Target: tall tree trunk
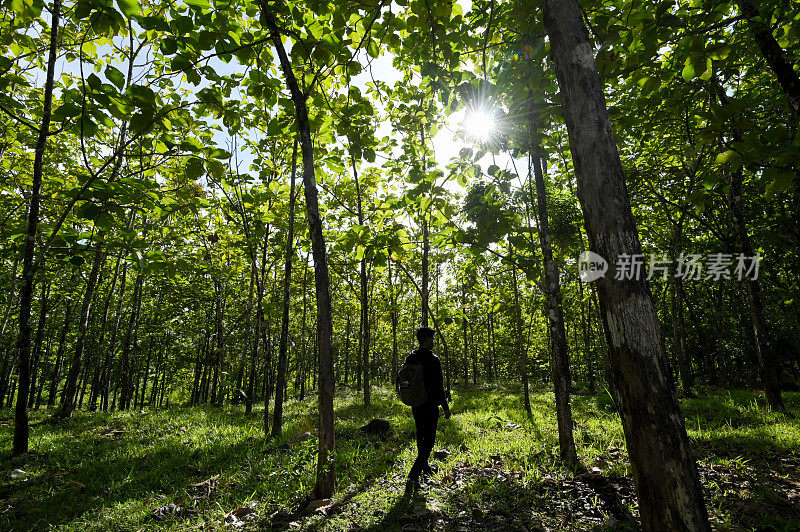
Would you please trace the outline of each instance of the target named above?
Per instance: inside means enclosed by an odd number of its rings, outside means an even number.
[[[649,288],[645,279],[617,279],[610,274],[598,281],[600,304],[609,350],[611,380],[621,399],[621,417],[636,484],[642,525],[645,530],[710,530],[699,477],[669,373],[664,344]],[[622,254],[641,255],[641,246],[631,209],[622,169],[589,37],[577,0],[542,0],[544,21],[550,41],[550,56],[555,66],[578,184],[578,195],[583,211],[591,249],[613,264]]]
[[[422,307],[422,327],[429,327],[429,255],[430,251],[428,213],[427,209],[421,212],[422,220],[423,256],[422,257],[422,287],[421,291]],[[421,133],[423,160],[423,171],[426,172],[425,154],[425,136],[424,127],[421,127]]]
[[[523,387],[523,398],[525,409],[528,415],[532,414],[529,391],[527,355],[524,346],[523,333],[524,335],[521,313],[521,301],[517,278],[516,267],[512,264],[511,269],[512,281],[512,285],[514,296],[514,324],[517,353],[517,365]],[[509,241],[509,258],[512,253],[511,245]]]
[[[538,215],[539,238],[543,258],[545,274],[545,294],[547,299],[548,317],[552,339],[551,362],[551,369],[554,388],[559,439],[560,459],[570,463],[578,462],[572,430],[573,422],[569,397],[571,381],[568,350],[563,311],[558,268],[554,260],[549,225],[546,190],[543,175],[541,160],[538,154],[533,154],[532,158],[533,172],[535,178]],[[537,133],[535,106],[531,103],[531,133],[534,138]],[[537,150],[539,145],[535,145],[533,150]]]
[[[109,410],[109,397],[111,390],[111,380],[113,365],[113,361],[116,345],[116,338],[120,328],[123,312],[124,297],[126,288],[126,283],[128,267],[127,261],[124,265],[120,284],[119,299],[116,307],[114,324],[109,341],[104,350],[104,355],[103,374],[101,388],[101,407],[104,412]]]
[[[748,275],[744,275],[744,280],[749,302],[756,347],[761,373],[762,384],[765,389],[766,398],[771,409],[778,412],[786,412],[781,393],[780,377],[772,340],[765,317],[759,280]],[[754,257],[754,251],[747,228],[744,212],[742,193],[743,171],[742,165],[731,169],[728,202],[734,226],[734,231],[741,254],[747,257]],[[722,106],[729,106],[729,100],[723,88],[719,84],[715,84],[714,88]],[[742,138],[741,131],[734,126],[731,131],[734,142],[740,142]]]
[[[30,392],[28,402],[28,409],[33,408],[35,398],[37,373],[42,374],[41,367],[41,353],[45,327],[48,304],[48,299],[50,288],[50,284],[46,283],[42,291],[36,335],[34,345],[31,369],[31,377]],[[40,377],[40,381],[44,379]]]
[[[284,270],[282,303],[281,324],[278,359],[273,416],[272,435],[276,437],[281,435],[284,397],[284,391],[286,383],[288,340],[289,317],[291,292],[291,279],[292,271],[294,228],[295,200],[296,158],[298,143],[296,139],[293,144],[292,167],[290,179],[289,215],[284,260]]]
[[[744,279],[750,309],[757,354],[761,371],[761,377],[768,403],[771,409],[778,412],[786,412],[781,393],[780,377],[774,351],[773,344],[765,316],[759,281],[745,274]],[[742,207],[742,168],[740,167],[732,172],[728,199],[734,223],[734,228],[741,253],[746,257],[754,257],[754,252],[747,229]]]
[[[133,397],[133,388],[131,364],[131,348],[133,340],[133,334],[139,319],[141,296],[144,275],[141,269],[137,274],[134,290],[131,301],[131,309],[122,356],[119,379],[121,386],[121,393],[118,408],[121,410],[127,410]]]
[[[57,350],[55,365],[51,377],[47,404],[49,408],[54,405],[57,392],[58,383],[60,379],[60,373],[66,342],[66,337],[70,328],[73,307],[71,301],[67,300],[64,322],[59,340],[59,346]]]
[[[75,350],[72,362],[65,386],[64,400],[58,412],[53,416],[57,419],[70,418],[75,406],[77,380],[80,374],[82,359],[91,311],[91,304],[101,265],[104,259],[103,251],[103,236],[101,231],[98,236],[91,269],[84,293],[80,314]]]
[[[20,292],[19,333],[17,344],[19,371],[19,389],[17,395],[13,444],[13,455],[20,455],[28,452],[29,436],[29,425],[27,409],[27,402],[30,385],[30,319],[35,271],[34,262],[35,246],[39,220],[40,200],[45,150],[50,126],[55,68],[57,57],[58,35],[60,19],[61,0],[54,0],[51,12],[49,48],[47,70],[44,88],[42,118],[39,129],[34,158],[31,194],[28,212],[28,223],[23,260],[22,283]]]
[[[267,263],[266,258],[266,254],[270,230],[270,226],[267,225],[265,237],[262,245],[261,270],[258,274],[256,283],[257,293],[257,311],[256,328],[252,346],[250,366],[250,374],[248,380],[248,389],[246,399],[246,413],[251,414],[255,399],[258,359],[258,352],[264,327],[264,315],[263,302],[266,282],[265,275]],[[268,370],[271,360],[271,351],[267,349],[267,343],[263,341],[266,362],[265,366]],[[264,416],[268,416],[268,401],[269,397],[265,395],[265,405]],[[265,434],[269,424],[265,418]],[[265,371],[264,377],[267,378],[268,371]],[[256,267],[254,258],[254,268]]]
[[[391,378],[391,382],[395,384],[398,370],[398,355],[397,330],[398,325],[397,306],[394,290],[391,265],[392,261],[391,257],[388,257],[387,262],[387,270],[390,310],[392,337],[392,357]]]
[[[366,263],[366,259],[363,255],[360,261],[360,313],[362,337],[361,346],[362,350],[360,354],[362,362],[363,372],[363,396],[365,406],[370,406],[370,375],[371,369],[369,357],[370,349],[369,295],[368,288],[368,279]],[[351,161],[356,191],[358,224],[364,227],[364,219],[362,207],[362,198],[355,158],[351,155]]]
[[[2,342],[15,300],[14,294],[16,286],[19,262],[19,256],[15,252],[11,275],[10,284],[8,292],[8,297],[3,315],[2,323],[0,323],[0,342]],[[10,382],[16,355],[16,349],[10,349],[3,355],[3,363],[0,369],[0,409],[4,404],[5,394],[8,388]]]
[[[335,449],[333,400],[335,391],[332,349],[332,334],[331,303],[326,250],[318,202],[318,194],[315,176],[313,145],[306,101],[307,96],[301,92],[282,42],[273,14],[266,0],[261,0],[261,9],[271,33],[271,38],[278,54],[285,79],[291,93],[296,113],[297,127],[300,137],[303,165],[303,176],[307,215],[309,222],[314,260],[318,315],[317,322],[319,349],[319,390],[318,397],[320,418],[317,463],[317,474],[314,492],[317,498],[328,498],[333,494],[336,480],[335,464],[331,457]]]
[[[248,345],[247,338],[247,334],[255,335],[258,339],[258,327],[256,326],[254,332],[251,328],[251,320],[253,305],[253,297],[255,289],[256,279],[258,275],[256,262],[254,258],[250,263],[251,269],[247,306],[243,342],[239,366],[237,372],[235,388],[231,403],[238,406],[244,394],[244,385],[245,373],[248,358],[246,346]]]
[[[791,106],[795,113],[800,113],[800,79],[786,53],[779,45],[772,32],[769,19],[764,18],[752,0],[737,0],[741,13],[747,21],[749,29],[761,52],[777,79],[783,91],[789,99]]]
[[[121,259],[121,252],[117,257],[115,264],[114,270],[108,292],[104,302],[100,328],[98,335],[98,356],[103,355],[102,362],[98,364],[95,377],[93,381],[92,392],[90,398],[89,410],[93,412],[96,408],[96,403],[100,395],[103,388],[105,372],[109,361],[109,356],[106,347],[106,332],[109,310],[111,305],[111,301],[117,284]]]
[[[675,350],[679,366],[683,395],[690,395],[693,384],[693,378],[691,366],[685,348],[684,308],[683,299],[683,277],[673,274],[672,285],[671,304],[672,308],[673,334]],[[683,252],[683,232],[684,212],[681,212],[675,230],[675,239],[673,256],[677,256]]]

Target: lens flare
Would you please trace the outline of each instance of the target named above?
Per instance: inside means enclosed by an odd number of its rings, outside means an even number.
[[[496,131],[497,123],[493,113],[485,109],[473,109],[467,113],[463,121],[463,129],[468,135],[479,141],[484,142],[488,141]]]

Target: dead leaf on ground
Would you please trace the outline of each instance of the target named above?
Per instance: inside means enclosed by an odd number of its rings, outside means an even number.
[[[314,500],[310,501],[306,507],[306,511],[313,511],[325,514],[329,511],[336,506],[336,500],[328,498],[329,499],[322,499]]]

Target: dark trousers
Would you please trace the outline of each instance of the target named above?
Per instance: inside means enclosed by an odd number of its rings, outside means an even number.
[[[418,454],[409,474],[409,480],[417,481],[421,473],[429,469],[428,460],[434,446],[437,426],[439,417],[439,408],[437,404],[427,402],[422,405],[412,408],[412,411],[416,427],[416,434]]]

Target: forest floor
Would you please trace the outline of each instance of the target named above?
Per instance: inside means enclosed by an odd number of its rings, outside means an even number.
[[[46,410],[32,413],[30,454],[9,459],[13,426],[13,410],[0,410],[0,530],[222,530],[571,530],[638,529],[635,494],[620,424],[608,394],[574,396],[575,438],[583,467],[575,471],[559,463],[552,393],[540,388],[532,394],[533,416],[526,417],[519,394],[501,386],[453,390],[453,418],[440,421],[436,450],[439,471],[411,500],[403,497],[404,479],[415,455],[413,419],[388,389],[374,389],[371,409],[364,408],[359,394],[340,386],[336,402],[337,494],[318,508],[308,508],[308,496],[314,480],[316,400],[314,396],[287,404],[284,438],[264,440],[261,414],[245,415],[243,407],[200,407],[106,413],[77,412],[73,418],[53,425]],[[706,390],[699,398],[681,400],[688,430],[698,459],[710,517],[716,530],[800,530],[800,421],[765,412],[762,395],[750,391]],[[360,428],[373,418],[387,419],[394,429],[386,436],[361,433]],[[800,416],[800,393],[784,394],[789,411]]]

